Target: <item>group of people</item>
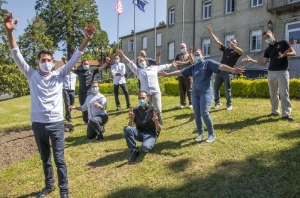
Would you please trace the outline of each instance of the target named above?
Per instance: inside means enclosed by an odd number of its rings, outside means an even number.
[[[221,63],[211,60],[205,60],[201,50],[188,49],[184,43],[180,45],[181,52],[172,64],[159,65],[160,61],[160,50],[155,64],[147,59],[144,50],[134,63],[123,54],[122,50],[118,50],[115,63],[110,69],[114,78],[114,91],[117,110],[121,108],[117,90],[121,87],[124,93],[129,114],[129,121],[127,126],[123,129],[127,145],[130,151],[129,162],[135,161],[140,153],[135,141],[142,141],[142,151],[148,152],[153,148],[157,138],[162,129],[162,106],[161,93],[158,81],[158,72],[162,77],[178,76],[180,95],[180,108],[188,107],[193,108],[197,127],[198,135],[195,140],[200,142],[204,137],[203,121],[208,129],[207,143],[215,140],[216,136],[214,132],[213,122],[209,112],[212,103],[215,98],[215,109],[221,106],[219,93],[220,85],[224,82],[227,102],[226,108],[232,111],[231,92],[230,84],[233,73],[241,73],[245,71],[245,67],[234,67],[238,59],[244,52],[239,48],[237,39],[232,39],[227,47],[221,43],[212,31],[210,24],[207,28],[213,40],[223,53]],[[89,69],[89,61],[83,60],[81,66],[74,68],[74,66],[82,56],[88,43],[92,38],[95,31],[94,25],[90,24],[84,30],[85,38],[69,61],[63,60],[65,65],[53,71],[53,65],[52,52],[48,50],[41,50],[38,55],[39,70],[35,70],[26,63],[16,43],[13,33],[18,21],[13,21],[12,12],[3,19],[13,59],[27,79],[30,87],[31,103],[31,114],[32,128],[43,166],[45,179],[45,187],[36,197],[44,197],[54,190],[53,171],[50,154],[50,147],[52,147],[54,159],[56,165],[61,198],[67,198],[69,193],[67,171],[64,155],[64,131],[62,95],[66,104],[66,121],[73,121],[70,112],[73,108],[82,111],[83,120],[87,125],[87,137],[99,141],[103,139],[104,126],[109,119],[106,111],[107,103],[105,96],[100,93],[98,82],[93,81],[94,75],[107,67],[111,60],[109,58],[100,68]],[[289,89],[288,61],[287,56],[297,55],[292,47],[285,41],[277,41],[271,31],[265,31],[262,36],[269,45],[265,52],[262,63],[247,57],[242,60],[264,66],[270,58],[268,79],[271,99],[272,111],[271,116],[279,116],[279,94],[282,105],[282,115],[284,119],[293,120],[291,116],[291,104],[289,98]],[[126,62],[129,68],[138,78],[140,82],[140,91],[138,95],[139,107],[132,109],[130,103],[128,90],[126,86],[125,71],[125,65],[119,61],[122,56]],[[79,81],[79,107],[74,107],[74,74],[77,74]],[[165,73],[171,67],[177,67],[176,71]],[[213,86],[212,77],[213,73],[216,73],[216,79]],[[188,104],[186,100],[186,94],[188,98]]]

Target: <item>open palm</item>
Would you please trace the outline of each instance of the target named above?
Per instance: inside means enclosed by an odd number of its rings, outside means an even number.
[[[85,36],[86,37],[90,39],[92,38],[94,33],[95,33],[96,29],[94,25],[93,24],[89,24],[84,30]]]
[[[13,23],[13,19],[12,12],[9,13],[9,14],[5,16],[4,21],[4,23],[6,30],[12,32],[15,28],[17,24],[18,20],[15,20]]]

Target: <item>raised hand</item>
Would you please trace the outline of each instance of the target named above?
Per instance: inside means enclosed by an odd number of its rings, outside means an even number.
[[[153,112],[153,114],[152,121],[156,123],[157,121],[158,123],[158,118],[157,113],[154,109]]]
[[[211,33],[212,31],[212,27],[210,23],[207,27],[208,32]]]
[[[120,56],[122,57],[124,55],[122,50],[118,50],[116,51],[119,55]]]
[[[247,55],[246,58],[242,59],[242,62],[250,62],[254,60]]]
[[[245,73],[246,68],[244,67],[238,66],[237,68],[236,66],[234,73],[239,74],[243,73],[244,71]]]
[[[108,63],[112,62],[111,61],[109,57],[106,57],[106,58],[105,62]]]
[[[67,63],[66,59],[67,58],[63,56],[61,59],[65,65]]]
[[[193,52],[193,47],[192,45],[189,49],[189,54],[192,54]]]
[[[159,50],[158,49],[157,54],[158,57],[161,56],[161,50]]]
[[[94,25],[93,24],[89,24],[84,30],[85,37],[89,39],[92,39],[94,32],[95,34],[96,29]]]
[[[135,115],[133,111],[133,110],[132,106],[130,109],[129,107],[129,118],[130,120],[134,120]]]
[[[18,22],[18,20],[17,18],[14,22],[13,19],[12,12],[10,12],[5,16],[4,20],[4,24],[7,32],[12,32],[15,28]]]

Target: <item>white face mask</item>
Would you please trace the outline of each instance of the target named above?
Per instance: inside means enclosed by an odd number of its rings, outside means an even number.
[[[90,69],[89,68],[89,65],[83,65],[83,69],[86,70]]]
[[[39,63],[39,67],[41,71],[45,72],[49,72],[48,73],[52,71],[50,70],[52,70],[54,65],[53,64],[52,62],[46,62],[44,63]]]

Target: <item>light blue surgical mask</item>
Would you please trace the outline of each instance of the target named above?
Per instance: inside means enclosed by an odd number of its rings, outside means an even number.
[[[83,65],[83,69],[86,70],[90,69],[89,68],[89,65]]]
[[[119,64],[119,60],[117,58],[115,61],[115,64]]]
[[[197,63],[199,63],[203,61],[203,58],[200,56],[195,56],[194,58],[194,62]]]
[[[267,44],[268,44],[272,43],[275,39],[272,37],[270,37],[266,40],[265,40]]]
[[[99,88],[97,87],[93,87],[92,89],[91,87],[91,91],[94,95],[95,94],[99,92]]]
[[[146,63],[147,62],[143,61],[141,62],[140,63],[140,67],[144,69],[146,67]]]
[[[184,49],[181,49],[181,53],[186,53],[186,48],[182,48]]]
[[[143,100],[138,100],[139,105],[143,107],[146,106],[147,102],[148,101],[141,99]]]

